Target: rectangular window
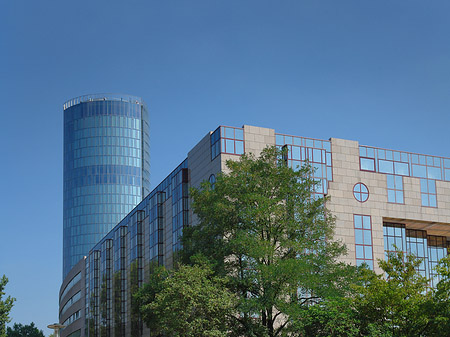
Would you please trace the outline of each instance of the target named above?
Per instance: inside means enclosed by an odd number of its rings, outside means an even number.
[[[244,133],[242,128],[227,127],[223,126],[220,129],[220,136],[222,140],[222,145],[221,152],[223,153],[240,155],[244,154]]]
[[[385,223],[383,228],[384,240],[384,244],[385,256],[386,260],[389,252],[393,252],[397,249],[401,251],[406,252],[406,236],[405,225],[399,224]]]
[[[428,271],[428,263],[427,240],[427,235],[426,231],[419,230],[415,230],[407,229],[406,232],[407,252],[415,256],[421,260],[421,262],[417,269],[421,275],[427,277],[429,276]]]
[[[355,244],[356,258],[356,263],[358,266],[366,263],[369,268],[373,270],[373,251],[372,236],[371,221],[371,217],[366,215],[354,215]]]
[[[404,202],[403,181],[403,177],[401,176],[391,175],[387,175],[387,186],[388,198],[388,202],[394,203],[398,203],[403,204]]]
[[[220,145],[220,127],[219,127],[210,135],[211,155],[211,160],[215,159],[220,153],[221,152]]]
[[[361,170],[370,171],[375,171],[375,160],[371,158],[360,158],[360,166]]]
[[[391,161],[383,160],[379,160],[378,164],[379,170],[379,172],[384,173],[393,174],[394,172],[393,166],[393,162]]]
[[[421,180],[420,178],[421,196],[422,206],[433,207],[437,207],[437,199],[436,186],[436,182],[435,180],[427,179],[422,178]]]
[[[440,276],[437,273],[435,269],[441,259],[447,255],[447,244],[446,237],[440,236],[428,236],[428,256],[429,266],[431,285],[432,287],[436,287],[437,283],[441,280]]]

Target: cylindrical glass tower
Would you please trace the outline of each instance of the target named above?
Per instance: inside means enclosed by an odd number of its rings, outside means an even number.
[[[149,193],[150,164],[149,159],[149,121],[147,107],[141,98],[125,95],[98,94],[78,97],[64,103],[64,176],[63,231],[63,279],[71,269],[107,233]]]

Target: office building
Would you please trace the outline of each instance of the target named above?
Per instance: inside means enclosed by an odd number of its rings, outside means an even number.
[[[94,245],[106,234],[149,193],[150,162],[149,157],[149,128],[148,113],[145,103],[138,97],[123,95],[100,94],[77,97],[64,103],[64,179],[63,222],[63,279],[67,275],[74,265],[87,254]]]
[[[132,292],[147,281],[153,264],[162,264],[169,268],[173,265],[174,254],[180,247],[180,236],[184,226],[195,225],[196,219],[189,206],[188,187],[199,185],[204,180],[214,181],[216,175],[226,170],[225,162],[230,159],[235,160],[242,154],[251,152],[257,155],[268,145],[286,146],[288,150],[287,164],[295,169],[307,160],[316,168],[314,176],[321,183],[316,192],[330,196],[327,206],[336,218],[335,238],[343,241],[348,249],[348,254],[342,258],[346,262],[358,265],[365,262],[376,271],[380,272],[375,260],[385,258],[385,254],[393,249],[393,244],[404,251],[413,253],[424,260],[418,270],[432,279],[433,284],[438,280],[433,268],[439,259],[447,254],[447,248],[450,237],[450,158],[445,158],[360,145],[357,141],[339,139],[319,140],[278,133],[271,129],[245,125],[241,128],[222,126],[207,134],[188,154],[186,159],[118,224],[91,249],[85,260],[81,260],[71,271],[71,276],[61,289],[60,323],[67,325],[61,336],[148,336],[150,332],[140,320],[133,306]],[[70,292],[65,289],[74,283]]]

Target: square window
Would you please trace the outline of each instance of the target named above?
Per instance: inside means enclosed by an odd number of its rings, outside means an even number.
[[[235,129],[235,139],[240,140],[244,140],[244,131],[241,129]]]
[[[244,142],[242,141],[238,141],[238,139],[235,143],[235,146],[236,154],[240,154],[240,155],[244,153]]]

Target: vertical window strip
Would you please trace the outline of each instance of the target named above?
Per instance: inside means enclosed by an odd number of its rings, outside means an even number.
[[[369,268],[373,270],[374,266],[373,261],[373,249],[372,234],[371,217],[367,215],[356,215],[355,213],[354,218],[355,242],[356,263],[358,266],[366,263]]]
[[[215,159],[220,153],[221,152],[220,143],[220,127],[219,127],[210,135],[211,155],[211,160]]]
[[[419,230],[415,230],[407,229],[406,232],[407,252],[415,256],[421,260],[421,262],[417,269],[421,275],[427,277],[429,276],[428,265],[427,236],[426,231]]]
[[[437,207],[437,197],[436,186],[436,182],[435,180],[427,179],[422,178],[421,180],[420,178],[421,196],[421,200],[422,206],[431,207]]]
[[[402,176],[394,175],[386,175],[387,181],[388,202],[392,203],[396,203],[403,204],[404,202],[403,178]]]
[[[447,244],[446,237],[440,236],[428,236],[428,257],[431,286],[435,288],[440,279],[441,279],[440,275],[436,272],[436,268],[440,260],[447,255]]]

